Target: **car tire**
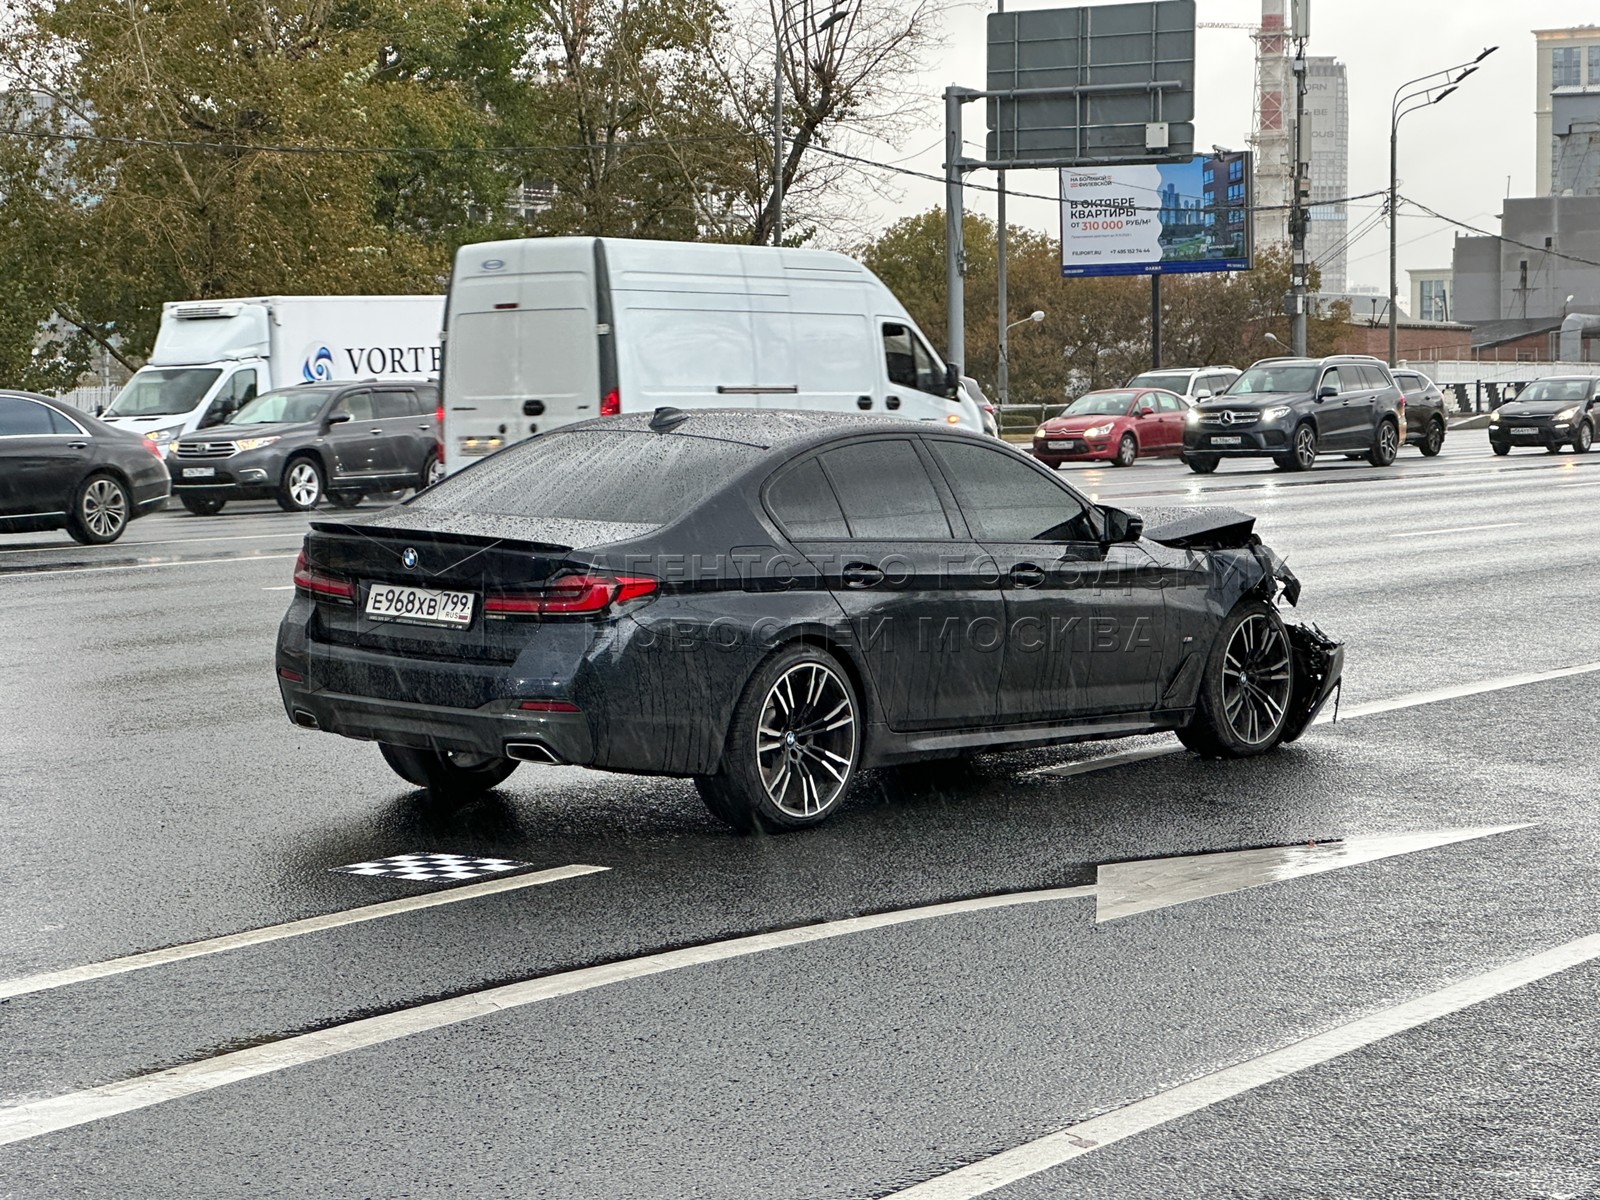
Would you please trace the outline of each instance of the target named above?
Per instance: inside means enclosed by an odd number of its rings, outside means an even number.
[[[1317,452],[1317,433],[1311,423],[1303,421],[1294,428],[1290,441],[1291,449],[1286,453],[1273,456],[1273,461],[1280,469],[1288,471],[1301,471],[1310,469],[1314,466]]]
[[[445,478],[445,466],[439,454],[435,452],[430,454],[419,475],[419,482],[416,490],[421,491]]]
[[[1137,441],[1132,433],[1125,433],[1120,440],[1116,452],[1111,460],[1111,465],[1115,467],[1125,467],[1133,465],[1138,456],[1138,448]]]
[[[355,509],[366,497],[364,493],[358,492],[339,491],[327,493],[327,499],[332,506],[339,509]]]
[[[1588,453],[1593,443],[1593,432],[1587,421],[1580,423],[1573,439],[1573,449],[1575,453]]]
[[[715,774],[696,776],[694,781],[709,812],[741,832],[787,832],[817,825],[835,812],[846,795],[860,759],[862,720],[860,701],[848,673],[830,653],[810,645],[796,644],[777,651],[754,671],[735,708],[719,769]]]
[[[1187,455],[1183,455],[1183,460],[1190,470],[1199,474],[1211,474],[1217,470],[1221,459],[1214,455]]]
[[[1293,649],[1281,617],[1273,606],[1259,600],[1248,600],[1237,605],[1221,625],[1207,658],[1192,722],[1175,732],[1184,746],[1205,758],[1242,758],[1264,754],[1280,744],[1288,719],[1294,680]],[[1259,681],[1265,675],[1267,687],[1263,688]],[[1258,681],[1249,679],[1253,671]]]
[[[314,458],[302,454],[291,458],[285,465],[283,476],[275,496],[278,505],[286,511],[311,511],[325,496],[325,485],[322,470]]]
[[[132,510],[131,500],[126,486],[114,476],[105,472],[95,472],[85,479],[76,492],[66,528],[73,540],[86,545],[102,545],[115,542],[126,529]]]
[[[1491,442],[1491,446],[1493,453],[1497,456],[1505,456],[1509,454],[1510,450],[1509,444],[1500,444]]]
[[[1430,420],[1428,428],[1419,447],[1421,454],[1427,457],[1436,457],[1441,453],[1446,431],[1444,422],[1437,418]]]
[[[1546,445],[1545,449],[1548,454],[1558,454],[1564,448],[1563,444],[1559,444]]]
[[[501,783],[513,773],[520,764],[516,760],[495,756],[476,756],[446,751],[433,751],[381,743],[378,748],[387,764],[404,780],[428,791],[430,799],[449,806],[465,805]]]
[[[1374,434],[1372,446],[1368,453],[1368,461],[1375,467],[1387,467],[1393,464],[1398,453],[1399,441],[1398,427],[1393,420],[1386,418],[1380,421]]]
[[[199,516],[205,516],[214,515],[222,511],[226,501],[220,497],[180,495],[179,500],[181,505],[190,513]]]

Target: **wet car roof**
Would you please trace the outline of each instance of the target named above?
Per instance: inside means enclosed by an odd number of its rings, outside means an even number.
[[[794,410],[696,409],[679,410],[686,419],[665,432],[651,429],[654,413],[641,412],[571,424],[549,432],[548,437],[576,431],[647,433],[657,436],[696,436],[734,442],[762,449],[779,449],[847,433],[885,431],[908,432],[919,423],[899,418]],[[950,427],[941,425],[934,427],[942,431]]]

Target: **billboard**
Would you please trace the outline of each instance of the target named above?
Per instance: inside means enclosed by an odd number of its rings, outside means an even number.
[[[1066,277],[1166,274],[1246,270],[1253,266],[1252,164],[1250,152],[1220,152],[1208,157],[1195,157],[1186,162],[1096,169],[1068,168],[1061,171],[1062,274]]]

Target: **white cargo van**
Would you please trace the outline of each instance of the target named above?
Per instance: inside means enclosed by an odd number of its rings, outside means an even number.
[[[833,410],[895,416],[981,430],[981,414],[889,289],[861,264],[841,254],[813,250],[597,238],[544,238],[467,245],[458,251],[447,304],[444,385],[446,467],[449,471],[535,433],[589,418],[667,406]]]
[[[369,379],[425,379],[439,375],[443,296],[301,296],[165,303],[155,344],[147,364],[137,371],[101,416],[108,423],[140,433],[165,447],[191,431],[225,423],[236,409],[259,392],[301,383]]]

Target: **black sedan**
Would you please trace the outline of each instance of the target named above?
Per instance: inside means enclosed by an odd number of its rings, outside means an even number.
[[[157,448],[139,435],[114,428],[66,404],[26,392],[0,391],[0,533],[63,529],[84,545],[116,542],[131,520],[160,508],[169,497],[170,477]]]
[[[1491,415],[1488,431],[1493,453],[1504,456],[1517,446],[1541,447],[1551,454],[1569,445],[1575,453],[1588,453],[1594,441],[1596,429],[1600,424],[1600,376],[1563,376],[1536,380]]]
[[[884,420],[818,413],[660,410],[568,426],[510,447],[386,512],[313,524],[294,574],[296,593],[280,630],[275,666],[284,706],[295,724],[376,742],[396,773],[446,801],[465,801],[504,780],[520,762],[567,763],[608,770],[693,777],[712,812],[737,828],[792,829],[817,823],[836,810],[857,768],[1167,730],[1204,756],[1254,756],[1299,736],[1339,681],[1343,651],[1312,628],[1282,622],[1276,599],[1296,599],[1300,584],[1252,532],[1253,518],[1228,510],[1188,510],[1151,521],[1091,503],[1041,465],[990,438]]]

